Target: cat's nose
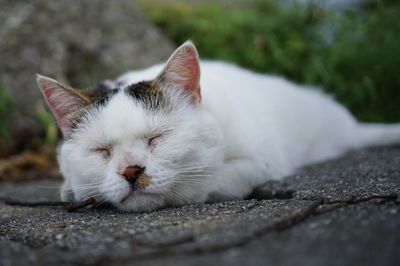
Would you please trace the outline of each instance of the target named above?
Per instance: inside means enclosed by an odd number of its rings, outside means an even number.
[[[144,172],[145,168],[137,165],[132,165],[134,166],[130,166],[126,167],[126,168],[122,174],[122,176],[124,176],[126,180],[127,181],[133,186],[134,186],[136,181],[143,172]]]

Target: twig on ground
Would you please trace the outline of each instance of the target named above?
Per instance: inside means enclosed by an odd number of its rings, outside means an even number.
[[[394,193],[390,194],[375,194],[362,197],[351,196],[336,200],[329,200],[325,199],[323,200],[323,204],[317,209],[315,214],[321,214],[335,210],[343,207],[373,200],[380,200],[384,202],[393,201],[397,200],[398,199],[398,195]]]
[[[94,197],[91,197],[86,200],[78,202],[73,203],[69,206],[67,207],[67,211],[70,212],[72,212],[78,209],[85,208],[83,207],[90,206],[94,206],[96,203],[96,201]]]
[[[142,240],[136,240],[134,243],[139,246],[143,246],[155,248],[160,248],[168,246],[169,247],[179,245],[184,243],[191,242],[195,241],[195,237],[194,234],[186,234],[186,235],[179,237],[176,238],[169,241],[166,241],[161,243],[144,241]]]
[[[33,202],[23,201],[12,199],[7,198],[3,200],[7,205],[20,206],[30,207],[49,206],[67,206],[71,205],[71,202],[55,201],[37,201]]]

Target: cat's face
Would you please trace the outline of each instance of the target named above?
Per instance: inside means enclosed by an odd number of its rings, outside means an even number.
[[[66,180],[62,190],[62,198],[67,199],[82,200],[94,195],[98,202],[107,201],[124,210],[148,210],[164,206],[204,201],[212,188],[212,181],[215,176],[218,165],[222,160],[221,138],[218,127],[213,119],[202,109],[199,82],[200,73],[197,54],[193,45],[185,42],[171,57],[160,75],[151,81],[146,81],[116,89],[110,88],[100,88],[90,93],[85,93],[76,91],[48,78],[38,77],[38,83],[64,135],[64,142],[60,145],[59,156],[60,169]]]

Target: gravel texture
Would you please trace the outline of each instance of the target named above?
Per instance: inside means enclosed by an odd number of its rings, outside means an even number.
[[[340,159],[308,167],[280,182],[268,182],[247,200],[208,204],[195,204],[148,213],[122,213],[110,208],[83,209],[70,214],[62,207],[28,207],[10,206],[0,201],[0,265],[204,265],[400,265],[400,202],[396,197],[400,195],[400,146],[377,148],[353,152]],[[17,197],[24,200],[56,200],[58,181],[39,181],[10,184],[2,183],[0,189],[0,197]],[[332,200],[347,201],[336,204],[328,204]],[[368,200],[372,195],[379,198]]]

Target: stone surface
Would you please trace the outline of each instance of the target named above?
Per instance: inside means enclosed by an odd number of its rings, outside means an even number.
[[[391,193],[400,194],[400,156],[399,152],[400,146],[393,148],[388,147],[374,148],[351,153],[346,157],[339,160],[335,160],[312,166],[299,170],[297,174],[287,178],[282,182],[271,181],[266,183],[265,186],[257,190],[254,195],[265,198],[265,193],[269,193],[269,191],[292,191],[295,199],[306,199],[311,200],[317,198],[324,198],[332,200],[352,195],[361,197],[375,193]]]
[[[11,128],[26,139],[37,133],[40,128],[34,118],[38,105],[42,105],[42,100],[35,82],[35,74],[39,73],[68,83],[73,86],[88,86],[105,78],[112,78],[130,69],[148,66],[165,60],[173,48],[171,43],[158,32],[156,28],[147,21],[135,1],[129,0],[112,1],[102,0],[58,1],[40,0],[30,1],[26,0],[16,1],[0,0],[0,83],[9,93],[19,113]]]
[[[306,168],[280,182],[269,182],[254,195],[257,199],[252,199],[211,204],[196,204],[175,208],[169,208],[149,213],[122,213],[108,207],[92,209],[83,209],[73,213],[66,212],[63,207],[27,207],[9,206],[0,201],[0,265],[148,265],[399,265],[400,261],[400,201],[393,198],[387,201],[372,200],[344,206],[323,213],[319,212],[294,219],[314,205],[316,199],[337,200],[353,196],[362,198],[373,195],[400,195],[400,147],[385,147],[353,152],[340,159],[320,164]],[[36,200],[57,199],[57,181],[43,181],[1,184],[0,197],[12,197],[31,201]],[[281,223],[290,219],[291,223]]]

